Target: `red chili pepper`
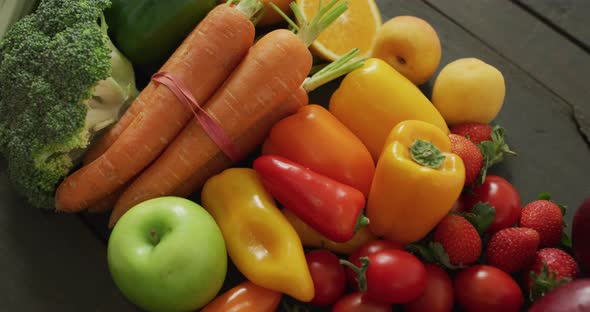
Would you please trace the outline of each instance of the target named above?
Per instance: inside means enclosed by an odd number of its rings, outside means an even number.
[[[350,240],[358,227],[368,224],[368,220],[362,213],[365,203],[365,197],[359,190],[322,175],[291,161],[281,157],[272,155],[264,155],[255,160],[253,166],[259,175],[267,191],[286,208],[290,210],[306,223],[326,237],[335,242],[345,242]]]

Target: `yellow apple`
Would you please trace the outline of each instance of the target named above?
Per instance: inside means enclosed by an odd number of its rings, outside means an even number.
[[[422,19],[412,16],[399,16],[391,19],[382,26],[378,33],[373,52],[373,57],[379,58],[387,62],[399,72],[415,84],[420,85],[424,83],[431,77],[438,67],[441,57],[441,46],[440,41],[436,32],[429,23]]]
[[[490,123],[496,117],[503,105],[505,94],[505,82],[502,73],[494,67],[476,58],[464,58],[451,62],[442,69],[435,81],[432,94],[432,102],[450,126],[468,122]]]

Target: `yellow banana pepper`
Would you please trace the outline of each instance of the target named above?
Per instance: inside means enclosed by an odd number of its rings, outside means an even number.
[[[287,294],[301,301],[307,302],[312,300],[314,296],[314,285],[309,271],[301,242],[296,232],[275,204],[271,196],[267,193],[257,175],[253,169],[239,168],[232,168],[224,171],[208,180],[202,189],[202,203],[205,208],[214,218],[222,231],[230,258],[242,274],[256,285]]]
[[[404,120],[420,120],[431,123],[448,134],[449,131],[444,119],[434,106],[414,84],[385,62],[378,59],[373,58],[366,61],[364,66],[348,74],[331,98],[329,110],[358,137],[367,147],[376,161],[379,157],[387,136],[395,125]]]
[[[284,208],[282,212],[298,234],[304,247],[324,248],[339,254],[349,255],[368,242],[378,239],[366,226],[359,228],[351,240],[343,243],[338,243],[330,240],[315,230],[299,218],[292,212]]]
[[[377,165],[376,172],[369,195],[366,212],[371,221],[370,228],[375,234],[400,243],[406,244],[420,240],[430,232],[450,210],[462,191],[465,178],[465,170],[463,161],[459,156],[450,152],[451,144],[447,134],[434,125],[421,121],[409,120],[400,123],[391,131]]]

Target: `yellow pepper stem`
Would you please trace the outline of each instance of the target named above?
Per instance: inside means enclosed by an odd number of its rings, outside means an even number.
[[[441,167],[446,157],[441,152],[432,142],[426,141],[420,139],[416,139],[410,148],[410,154],[413,160],[417,163],[423,166],[429,167],[433,169],[437,169]]]
[[[362,292],[366,292],[367,288],[367,283],[366,272],[370,264],[370,260],[367,256],[359,258],[359,260],[361,263],[361,268],[352,263],[346,260],[342,259],[340,261],[341,264],[349,268],[356,274],[356,278],[358,285],[359,290]]]

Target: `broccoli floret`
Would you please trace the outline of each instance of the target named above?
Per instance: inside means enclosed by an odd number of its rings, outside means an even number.
[[[110,0],[43,0],[35,12],[16,23],[6,34],[0,44],[0,151],[8,161],[8,173],[17,191],[25,197],[36,208],[54,209],[54,193],[58,184],[79,162],[84,152],[103,130],[117,121],[138,92],[135,85],[135,77],[131,63],[114,47],[108,36],[103,11],[110,6]]]

